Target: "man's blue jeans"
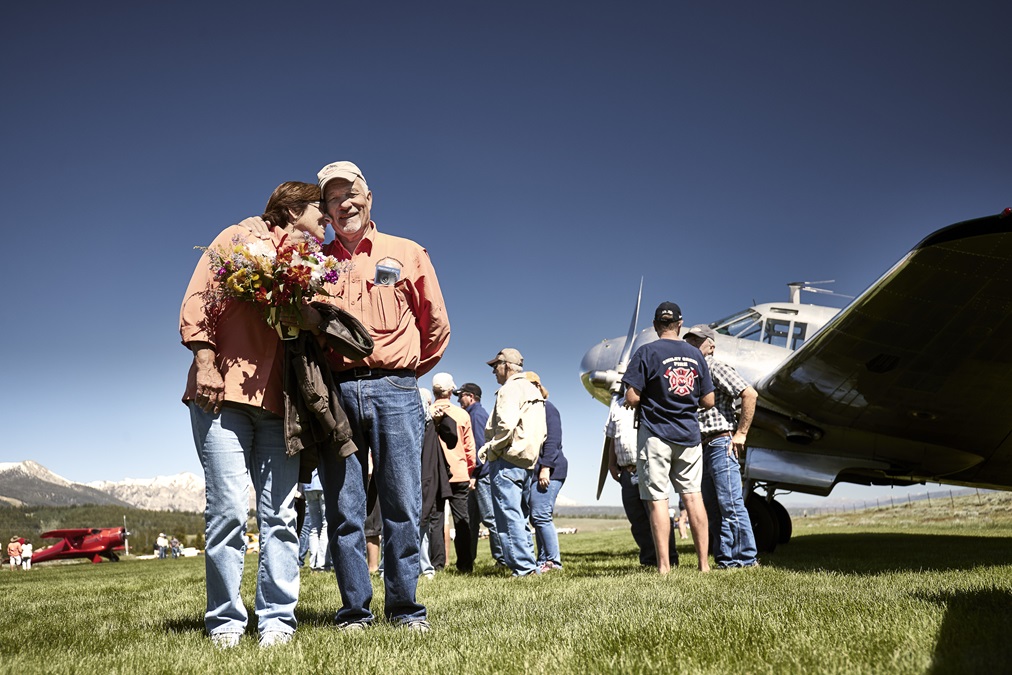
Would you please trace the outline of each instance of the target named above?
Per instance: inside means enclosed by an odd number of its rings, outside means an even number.
[[[703,467],[702,496],[709,520],[711,549],[718,567],[743,567],[755,564],[757,551],[749,517],[743,500],[740,464],[735,456],[729,452],[731,441],[730,436],[722,436],[703,444]]]
[[[515,576],[524,576],[538,571],[530,534],[527,528],[528,498],[533,472],[529,469],[523,469],[501,458],[490,463],[490,472],[493,502],[496,524],[505,564],[513,571]]]
[[[476,480],[475,489],[470,492],[468,500],[468,509],[471,532],[472,559],[476,559],[480,525],[484,523],[489,533],[490,554],[494,562],[504,564],[501,545],[495,522],[490,473],[487,473]]]
[[[534,529],[538,552],[537,561],[539,566],[551,561],[557,568],[562,566],[557,533],[553,520],[553,513],[557,497],[565,481],[550,480],[547,489],[542,490],[536,480],[532,480],[532,485],[530,493],[530,519]]]
[[[329,539],[343,606],[335,616],[338,622],[371,622],[372,586],[366,558],[364,523],[366,518],[367,452],[371,451],[383,525],[383,549],[385,596],[384,615],[394,623],[403,623],[426,618],[426,608],[416,602],[419,561],[421,494],[421,450],[424,425],[424,416],[415,376],[391,375],[376,378],[342,380],[337,373],[342,405],[349,418],[358,452],[344,459],[324,454],[319,474],[324,488]]]
[[[269,631],[293,632],[297,626],[294,612],[299,593],[295,499],[299,469],[299,458],[287,456],[283,433],[283,419],[269,412],[249,405],[226,403],[219,414],[207,413],[191,402],[189,406],[195,446],[205,473],[206,491],[205,557],[207,598],[205,625],[210,635],[243,632],[247,623],[247,613],[240,595],[246,548],[245,531],[249,508],[248,485],[251,478],[256,495],[260,548],[258,563],[255,608],[260,634]]]

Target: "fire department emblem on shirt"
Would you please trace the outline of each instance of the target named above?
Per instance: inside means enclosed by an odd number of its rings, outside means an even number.
[[[679,396],[688,396],[692,393],[694,386],[695,373],[693,369],[681,367],[678,368],[670,367],[665,373],[669,383],[669,391]]]

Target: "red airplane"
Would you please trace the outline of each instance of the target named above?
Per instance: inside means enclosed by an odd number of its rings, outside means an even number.
[[[91,528],[59,529],[46,532],[40,535],[44,538],[63,538],[63,540],[53,545],[35,552],[33,558],[33,564],[59,559],[82,558],[90,559],[94,563],[99,563],[103,557],[115,562],[120,559],[115,551],[123,549],[125,540],[129,534],[124,527],[112,528]]]

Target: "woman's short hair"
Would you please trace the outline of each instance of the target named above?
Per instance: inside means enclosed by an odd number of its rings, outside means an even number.
[[[284,227],[288,224],[291,218],[290,212],[294,213],[297,217],[302,215],[309,202],[320,202],[321,194],[318,184],[301,182],[291,181],[283,183],[276,188],[270,197],[265,208],[262,218],[273,226]]]

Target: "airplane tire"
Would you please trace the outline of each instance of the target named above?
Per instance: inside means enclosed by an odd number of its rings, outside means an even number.
[[[779,524],[769,503],[762,497],[753,492],[749,494],[744,504],[749,514],[758,553],[772,553],[779,542],[780,535]]]
[[[793,529],[791,516],[785,507],[778,500],[774,499],[768,503],[777,521],[779,528],[778,544],[785,544],[789,542],[792,536]]]

